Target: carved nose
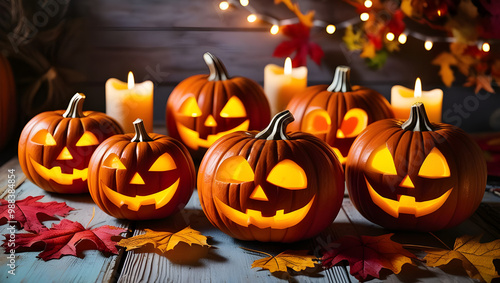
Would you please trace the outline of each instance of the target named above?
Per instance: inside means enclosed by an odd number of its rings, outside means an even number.
[[[73,158],[67,147],[64,147],[63,149],[57,158],[57,160],[72,160]]]
[[[260,185],[258,185],[254,190],[250,196],[251,200],[252,199],[264,201],[268,201],[268,199],[265,193]]]
[[[213,116],[211,115],[209,115],[205,121],[204,125],[208,127],[213,127],[217,126],[217,124]]]
[[[401,187],[411,188],[415,188],[414,184],[413,183],[409,177],[408,175],[407,175],[400,184]]]
[[[145,184],[144,181],[141,176],[137,173],[135,173],[135,174],[130,182],[130,184],[136,184],[143,185]]]

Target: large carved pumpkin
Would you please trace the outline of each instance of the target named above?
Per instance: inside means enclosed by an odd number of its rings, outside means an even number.
[[[15,90],[15,85],[13,76],[11,68],[9,63],[7,59],[0,54],[0,150],[2,150],[11,138],[14,129],[16,125],[17,118]]]
[[[99,144],[112,135],[124,132],[115,120],[101,112],[88,111],[82,112],[85,95],[77,93],[72,98],[66,111],[62,110],[45,112],[37,115],[28,122],[24,128],[19,139],[18,152],[19,161],[22,169],[28,179],[46,191],[72,194],[88,192],[87,180],[88,170],[88,164],[92,154]]]
[[[428,120],[422,103],[417,103],[412,108],[411,116],[407,121],[394,119],[389,119],[376,122],[371,125],[356,139],[351,148],[346,166],[346,174],[347,186],[352,202],[362,215],[371,221],[387,228],[424,231],[432,231],[451,227],[460,223],[470,217],[482,201],[487,177],[485,160],[478,145],[462,130],[451,125],[440,123],[431,124]]]
[[[288,130],[293,131],[302,131],[310,133],[316,136],[329,144],[333,149],[342,164],[344,164],[351,145],[356,137],[360,133],[370,124],[375,121],[388,118],[393,118],[394,114],[387,100],[379,93],[371,89],[359,86],[351,86],[349,80],[350,68],[345,66],[339,66],[336,70],[332,85],[317,85],[306,88],[301,94],[297,94],[289,103],[287,107],[292,113],[297,120],[290,124]]]
[[[209,147],[219,138],[225,135],[236,131],[261,130],[270,122],[270,109],[269,104],[261,86],[252,80],[244,77],[229,77],[224,66],[221,61],[210,53],[205,53],[203,57],[210,71],[210,75],[195,75],[184,80],[178,84],[169,96],[166,107],[166,123],[169,135],[183,142],[190,151],[195,159],[200,159]]]
[[[331,224],[341,207],[344,189],[344,179],[342,166],[326,143],[307,133],[298,132],[285,134],[286,125],[294,118],[287,109],[277,114],[266,129],[261,132],[238,132],[224,136],[211,146],[202,160],[198,175],[198,192],[202,208],[210,222],[227,234],[238,239],[279,242],[293,242],[314,236]]]
[[[89,190],[94,201],[103,211],[114,217],[137,220],[164,218],[181,209],[187,204],[193,192],[196,180],[194,165],[187,149],[178,141],[167,136],[152,133],[148,134],[141,119],[134,121],[135,134],[116,135],[103,142],[95,151],[89,164]]]

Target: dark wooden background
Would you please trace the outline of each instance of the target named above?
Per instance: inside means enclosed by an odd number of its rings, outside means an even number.
[[[270,24],[263,22],[247,23],[246,18],[249,12],[239,6],[222,12],[218,7],[219,1],[205,0],[178,1],[174,0],[91,0],[71,2],[67,11],[65,23],[68,27],[63,41],[59,39],[52,64],[58,67],[74,70],[82,77],[74,82],[67,94],[68,99],[75,92],[84,92],[88,98],[84,109],[105,111],[105,96],[104,85],[107,79],[112,77],[126,80],[127,71],[132,70],[136,77],[136,81],[151,80],[155,83],[155,104],[154,115],[155,125],[165,125],[165,104],[171,90],[182,80],[192,75],[209,72],[202,59],[202,54],[208,50],[223,60],[230,74],[249,77],[262,84],[264,66],[270,63],[283,64],[284,59],[272,57],[273,49],[287,37],[281,34],[272,36],[269,32]],[[431,64],[432,59],[449,47],[446,43],[437,43],[430,52],[424,50],[422,41],[409,37],[399,52],[392,53],[384,67],[377,70],[369,69],[358,53],[348,51],[341,40],[345,30],[339,30],[331,36],[319,27],[312,30],[312,40],[320,45],[326,54],[320,67],[308,60],[308,84],[330,83],[335,66],[342,64],[352,67],[352,83],[373,87],[389,99],[391,86],[398,84],[413,87],[416,76],[421,76],[424,90],[439,88],[444,89],[443,122],[454,124],[470,132],[500,131],[500,95],[481,92],[478,97],[472,88],[462,87],[466,79],[457,73],[457,78],[451,88],[444,87],[438,74],[439,68]],[[297,0],[303,11],[316,10],[316,19],[336,24],[358,16],[355,9],[341,0]],[[257,11],[282,19],[294,16],[282,5],[274,5],[274,0],[250,0]],[[68,100],[60,99],[46,107],[56,109],[64,106]],[[22,63],[14,60],[13,64],[18,77],[22,77]],[[492,56],[499,55],[500,44],[492,44]],[[20,91],[18,95],[22,96],[24,80],[19,79],[18,84]],[[32,4],[34,11],[43,9],[41,2]],[[436,33],[428,28],[421,28],[421,32]],[[419,26],[408,20],[408,25]],[[65,2],[53,0],[53,3]],[[21,121],[21,128],[26,121]],[[494,86],[498,94],[499,88]]]

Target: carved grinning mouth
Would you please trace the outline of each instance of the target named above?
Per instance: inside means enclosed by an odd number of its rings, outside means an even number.
[[[284,210],[277,210],[275,216],[266,217],[262,216],[262,212],[257,210],[247,209],[245,213],[234,209],[225,204],[215,196],[214,198],[214,202],[218,210],[225,216],[235,223],[241,226],[247,227],[251,224],[259,228],[285,229],[296,225],[303,220],[308,213],[314,201],[315,197],[312,198],[304,207],[288,213],[284,213]]]
[[[383,197],[375,191],[368,181],[365,176],[365,179],[368,189],[371,198],[374,203],[383,210],[390,215],[398,219],[400,213],[407,214],[415,215],[415,217],[419,217],[427,215],[434,212],[440,208],[446,201],[450,194],[453,188],[450,189],[443,194],[439,197],[434,199],[420,202],[415,201],[414,197],[406,195],[398,195],[398,201]]]
[[[87,181],[88,172],[88,168],[83,169],[81,170],[73,168],[73,173],[69,174],[70,173],[62,173],[62,170],[60,166],[55,166],[49,169],[38,163],[31,158],[30,159],[32,164],[34,168],[38,175],[39,175],[46,180],[52,180],[62,185],[72,185],[74,180],[79,179],[83,181]]]
[[[236,127],[227,131],[222,132],[212,135],[208,135],[206,140],[199,138],[199,133],[186,127],[180,123],[177,122],[178,131],[180,135],[182,140],[189,148],[196,149],[200,146],[206,148],[210,147],[216,140],[228,134],[238,131],[244,131],[248,130],[249,126],[249,120],[245,120],[245,121]]]
[[[112,190],[108,187],[101,181],[101,185],[105,194],[110,201],[118,207],[125,205],[127,205],[129,210],[135,211],[139,210],[141,206],[146,205],[150,205],[154,204],[156,209],[158,209],[164,206],[169,203],[172,198],[175,194],[177,190],[180,181],[179,177],[176,182],[167,188],[159,192],[153,194],[142,196],[137,195],[136,197],[127,196]]]

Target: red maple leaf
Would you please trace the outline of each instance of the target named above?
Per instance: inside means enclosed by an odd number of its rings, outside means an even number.
[[[348,261],[350,268],[350,273],[359,280],[365,280],[370,276],[379,278],[379,273],[383,268],[392,270],[396,274],[400,273],[402,266],[406,263],[413,264],[411,259],[417,257],[403,248],[401,244],[394,242],[389,238],[394,234],[388,234],[376,237],[366,236],[357,237],[353,236],[346,236],[338,240],[331,244],[331,249],[325,252],[322,258],[322,265],[327,268],[331,267],[343,261]]]
[[[15,235],[15,247],[9,247],[9,241],[7,240],[10,234],[3,235],[6,237],[2,246],[7,253],[11,249],[15,250],[19,248],[30,251],[39,250],[40,245],[34,245],[41,242],[46,245],[38,256],[46,261],[52,259],[58,259],[65,255],[72,255],[77,256],[77,245],[86,240],[93,242],[95,244],[94,249],[107,253],[117,254],[116,242],[111,239],[113,236],[117,236],[127,230],[125,229],[107,225],[90,230],[83,227],[80,223],[71,221],[64,218],[59,224],[54,224],[50,229],[37,233],[24,233]]]
[[[8,223],[10,224],[15,223],[18,227],[23,228],[27,231],[37,233],[49,229],[40,222],[37,216],[39,214],[44,214],[50,217],[54,217],[56,215],[63,217],[67,215],[74,208],[67,206],[65,202],[60,203],[55,201],[49,202],[37,202],[45,196],[28,196],[27,198],[11,203],[7,200],[0,200],[0,217],[1,225]]]
[[[291,38],[291,40],[284,41],[277,46],[273,54],[274,57],[290,57],[295,51],[295,55],[292,61],[292,67],[306,66],[307,62],[307,56],[309,55],[314,62],[319,65],[321,64],[321,60],[324,55],[323,51],[319,45],[310,41],[310,28],[298,22],[297,24],[287,25],[282,28],[282,33]]]

